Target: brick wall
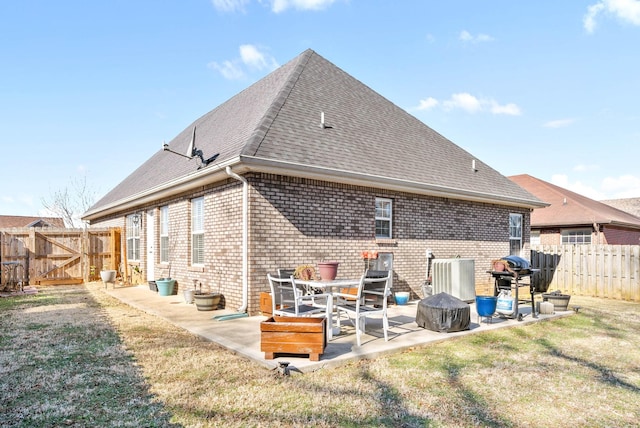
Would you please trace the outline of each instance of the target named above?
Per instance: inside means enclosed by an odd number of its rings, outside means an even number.
[[[269,291],[266,275],[280,267],[294,268],[300,264],[315,264],[323,259],[340,261],[339,277],[359,277],[365,268],[360,255],[362,250],[372,250],[394,253],[394,290],[412,291],[414,297],[422,297],[421,287],[426,277],[426,249],[431,249],[436,258],[475,258],[476,289],[479,294],[491,293],[494,280],[487,273],[491,260],[509,254],[508,223],[510,213],[523,213],[525,253],[528,248],[529,210],[462,201],[311,180],[265,174],[247,174],[250,185],[249,201],[249,313],[258,313],[260,291]],[[222,183],[205,187],[194,193],[184,194],[143,207],[137,212],[155,211],[155,278],[165,275],[168,266],[159,262],[159,206],[169,205],[170,236],[173,246],[171,276],[177,280],[180,288],[192,285],[194,279],[223,294],[226,308],[235,309],[242,304],[242,183],[229,179]],[[190,199],[204,196],[205,218],[205,267],[192,267],[190,261]],[[391,198],[393,202],[393,239],[377,241],[374,235],[375,197]],[[140,267],[146,267],[146,224],[142,224]],[[120,218],[132,212],[118,214]]]

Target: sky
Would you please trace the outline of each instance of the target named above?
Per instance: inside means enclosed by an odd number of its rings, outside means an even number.
[[[2,0],[0,8],[0,215],[47,216],[42,201],[82,180],[98,200],[192,122],[309,48],[506,176],[528,174],[596,200],[640,197],[640,0],[543,0],[524,2],[509,0],[165,0],[60,0]]]

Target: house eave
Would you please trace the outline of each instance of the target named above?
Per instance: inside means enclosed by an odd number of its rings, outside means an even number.
[[[100,207],[97,209],[88,211],[83,215],[82,220],[86,221],[90,221],[124,211],[134,209],[162,198],[167,198],[213,183],[226,179],[228,176],[224,169],[228,166],[233,166],[239,162],[239,158],[235,157],[224,162],[218,163],[199,169],[194,172],[175,179],[158,186],[153,187]]]
[[[210,184],[227,179],[226,166],[233,167],[235,173],[240,174],[251,172],[266,173],[368,187],[372,187],[402,192],[453,199],[502,205],[530,209],[545,207],[549,204],[533,200],[512,198],[497,194],[472,192],[467,190],[446,187],[393,178],[329,168],[314,166],[250,156],[241,155],[206,167],[158,186],[153,187],[85,213],[82,219],[90,221],[124,211],[131,210],[160,199],[170,197]]]
[[[248,156],[242,156],[236,172],[244,173],[249,171],[276,174],[360,186],[381,188],[388,190],[454,199],[503,205],[531,209],[545,207],[549,205],[539,201],[512,198],[497,194],[481,193],[460,189],[446,187],[370,174],[356,173],[349,171],[301,164]]]

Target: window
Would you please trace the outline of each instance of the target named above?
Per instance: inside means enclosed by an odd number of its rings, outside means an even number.
[[[126,232],[127,256],[128,260],[133,261],[140,261],[140,240],[141,220],[141,216],[138,214],[134,214],[126,217]]]
[[[191,261],[193,265],[204,265],[204,198],[197,198],[192,200],[191,207],[191,251],[192,256]]]
[[[561,230],[561,244],[591,244],[591,229],[575,229],[571,230]]]
[[[375,205],[375,238],[392,238],[392,200],[384,198],[376,198]]]
[[[160,263],[169,263],[169,213],[168,206],[162,206],[160,209]]]
[[[515,255],[519,256],[521,252],[522,248],[522,214],[513,214],[513,213],[509,215],[509,233],[510,255]]]
[[[530,244],[533,245],[540,245],[541,243],[541,239],[540,232],[539,230],[533,231],[535,230],[531,230],[530,235]]]

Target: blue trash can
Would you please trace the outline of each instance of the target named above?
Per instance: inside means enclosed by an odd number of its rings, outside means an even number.
[[[492,317],[496,310],[497,300],[497,296],[476,296],[476,309],[479,317]]]

